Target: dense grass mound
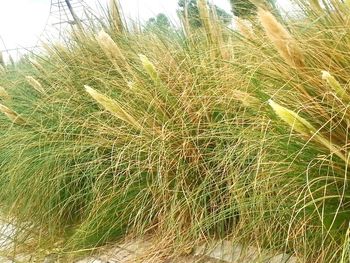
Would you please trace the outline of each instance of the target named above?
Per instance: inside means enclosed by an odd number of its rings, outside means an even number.
[[[166,253],[183,252],[207,240],[226,239],[242,244],[258,246],[273,251],[285,251],[305,262],[349,262],[349,236],[350,200],[347,172],[349,164],[348,144],[350,119],[349,109],[350,93],[348,88],[350,57],[350,5],[342,3],[328,4],[324,7],[301,3],[299,16],[287,17],[266,6],[261,6],[251,21],[236,20],[237,30],[229,29],[216,20],[216,15],[199,0],[203,28],[191,28],[184,17],[182,30],[173,29],[162,32],[128,30],[121,25],[117,9],[110,12],[108,25],[102,23],[85,32],[76,30],[65,44],[48,45],[46,54],[21,63],[16,69],[8,68],[1,75],[0,136],[0,197],[3,213],[13,220],[19,230],[18,242],[29,239],[27,233],[37,241],[31,248],[58,248],[65,253],[90,249],[128,237],[152,236]]]

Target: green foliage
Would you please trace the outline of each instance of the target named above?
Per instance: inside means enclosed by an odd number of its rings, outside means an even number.
[[[188,15],[189,22],[192,28],[198,28],[203,26],[202,22],[200,18],[197,2],[197,0],[179,0],[178,4],[179,8],[178,11],[181,16],[185,16],[186,12]],[[226,24],[230,23],[232,19],[232,16],[224,10],[219,7],[215,5],[213,5],[213,10],[217,13],[219,20]]]
[[[232,11],[234,15],[239,17],[246,18],[251,16],[255,14],[257,9],[256,7],[251,1],[247,0],[230,0],[231,5],[232,7]]]
[[[158,31],[163,31],[163,32],[171,30],[171,24],[168,18],[165,14],[161,13],[155,17],[151,18],[147,21],[145,25],[144,30],[150,32],[160,30]]]

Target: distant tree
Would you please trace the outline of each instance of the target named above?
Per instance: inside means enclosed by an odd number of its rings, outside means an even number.
[[[255,15],[258,7],[249,0],[230,0],[231,8],[232,6],[232,11],[234,15],[243,18],[248,18],[253,15]],[[276,0],[266,0],[264,1],[255,1],[256,4],[261,7],[267,8],[272,11],[276,14],[279,14],[279,11],[276,5]]]
[[[146,22],[144,31],[152,31],[156,30],[161,31],[169,31],[171,28],[171,24],[168,18],[165,14],[161,13],[156,16],[151,18]]]
[[[197,4],[197,0],[179,0],[178,3],[179,8],[178,11],[181,15],[184,15],[186,11],[187,12],[189,21],[191,27],[197,28],[202,26],[202,22],[201,21]],[[213,7],[217,14],[219,19],[224,23],[227,24],[232,20],[232,16],[224,10],[215,5],[213,5]]]
[[[201,18],[200,20],[199,12],[197,4],[197,0],[179,0],[178,4],[179,8],[178,12],[182,15],[185,15],[186,11],[188,16],[190,25],[191,26],[195,28],[201,27],[202,25]]]
[[[247,17],[251,16],[256,13],[256,7],[253,3],[248,0],[230,0],[231,5],[233,14],[236,16],[243,18],[247,18]]]

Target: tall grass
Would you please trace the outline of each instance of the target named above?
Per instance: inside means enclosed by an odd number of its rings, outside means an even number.
[[[224,27],[203,0],[198,2],[203,28],[190,28],[187,17],[183,17],[183,29],[169,32],[142,32],[126,29],[117,6],[112,0],[113,10],[108,13],[110,24],[93,25],[85,33],[73,31],[68,43],[47,45],[47,54],[23,63],[14,71],[9,70],[1,77],[1,88],[0,143],[0,198],[3,210],[20,228],[18,242],[25,240],[33,251],[39,248],[58,249],[63,254],[85,251],[126,238],[142,236],[152,238],[155,245],[148,255],[164,256],[186,253],[196,246],[214,240],[221,239],[296,256],[301,262],[348,262],[349,241],[348,134],[349,125],[348,96],[349,32],[349,6],[344,3],[325,4],[325,8],[300,2],[300,15],[282,18],[270,6],[259,4],[258,14],[249,23],[242,21],[237,31]]]

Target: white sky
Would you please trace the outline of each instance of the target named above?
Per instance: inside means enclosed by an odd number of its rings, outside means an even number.
[[[0,0],[0,36],[4,42],[3,44],[0,38],[0,50],[5,49],[4,44],[5,42],[6,48],[27,47],[35,45],[39,37],[43,30],[49,15],[50,5],[51,0]],[[143,21],[161,12],[166,13],[171,19],[176,21],[176,10],[178,0],[120,0],[121,4],[126,16]],[[105,6],[109,0],[85,0],[85,2],[96,10],[100,3]],[[225,9],[229,9],[229,4],[228,0],[214,0],[215,4]],[[70,0],[73,2],[77,0]]]
[[[19,47],[30,47],[36,45],[39,37],[43,31],[49,15],[50,6],[51,0],[0,0],[0,50]],[[177,20],[176,13],[177,4],[178,0],[120,0],[125,16],[128,18],[138,19],[144,21],[157,14],[162,12],[169,16],[176,23]],[[109,0],[85,0],[85,2],[97,11],[99,5],[106,6]],[[226,10],[230,10],[230,5],[228,0],[211,0],[211,2]],[[71,0],[71,2],[80,1],[78,0]]]

